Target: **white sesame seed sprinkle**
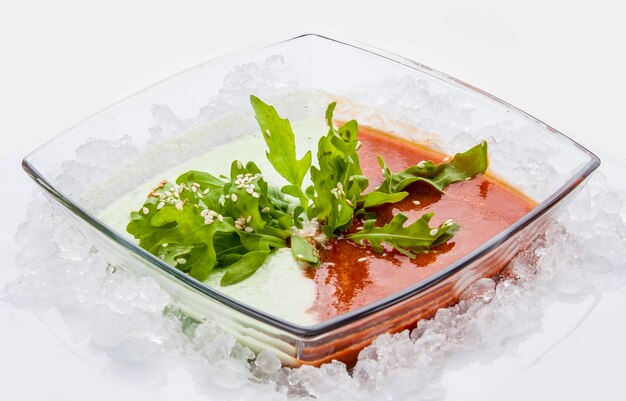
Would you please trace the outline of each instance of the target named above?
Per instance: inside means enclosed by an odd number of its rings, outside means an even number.
[[[249,226],[245,227],[244,231],[250,233],[254,231],[253,227],[252,227]]]
[[[450,157],[445,157],[443,160],[443,162],[448,162],[450,159]]]
[[[177,202],[175,205],[176,209],[180,210],[181,212],[183,209],[183,203],[181,202]]]
[[[425,166],[426,162],[422,160],[422,162],[421,160],[418,164],[417,162],[417,167],[421,169],[424,168],[425,168]]]
[[[147,207],[143,207],[142,210],[143,214],[145,215],[149,214],[149,209]]]
[[[166,202],[162,201],[157,205],[157,210],[159,210],[164,207],[165,203]]]
[[[231,196],[232,201],[235,202],[236,202],[238,198],[237,195],[233,193]]]
[[[242,165],[241,161],[237,161],[237,167],[240,169],[244,168],[243,167],[243,163]]]
[[[417,200],[414,200],[411,202],[415,205],[420,205],[421,203],[421,202]]]
[[[268,213],[270,212],[270,208],[269,207],[265,207],[260,211],[263,213]]]
[[[251,194],[254,198],[259,198],[260,195],[258,194],[260,193],[254,192]]]
[[[177,264],[179,264],[183,265],[187,263],[187,260],[184,258],[177,258],[176,261]]]
[[[271,133],[269,129],[267,129],[266,128],[265,133],[267,137],[271,137]]]
[[[434,237],[435,236],[438,234],[438,229],[434,228],[435,229],[431,229],[429,234]]]
[[[369,258],[365,257],[362,257],[356,260],[359,262],[363,262],[367,260]]]
[[[252,220],[252,216],[250,214],[248,217],[247,215],[246,222],[248,223]]]
[[[204,217],[208,214],[209,210],[205,209],[206,210],[202,210],[200,214],[203,218]]]
[[[205,195],[209,193],[209,189],[208,188],[204,190],[203,193]]]

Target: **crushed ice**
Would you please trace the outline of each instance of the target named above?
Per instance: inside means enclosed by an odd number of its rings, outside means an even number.
[[[136,277],[113,265],[65,218],[61,209],[38,192],[29,207],[28,217],[15,237],[21,251],[18,259],[21,275],[2,290],[3,300],[28,309],[55,308],[65,317],[77,340],[87,337],[92,348],[107,355],[112,362],[146,367],[165,357],[171,362],[167,366],[153,364],[159,369],[185,368],[200,389],[216,399],[238,398],[243,394],[254,394],[256,398],[277,400],[293,398],[328,400],[355,399],[437,399],[446,396],[441,376],[453,362],[463,355],[467,360],[487,363],[505,353],[514,353],[516,344],[539,329],[542,315],[549,304],[562,299],[581,301],[592,295],[623,287],[626,277],[626,231],[624,202],[626,195],[609,186],[601,173],[597,173],[535,246],[517,255],[499,281],[484,278],[471,286],[457,305],[439,311],[433,319],[421,321],[414,331],[381,336],[361,352],[357,365],[349,372],[343,364],[335,362],[320,367],[282,368],[277,358],[268,351],[256,355],[210,321],[199,324],[186,318],[174,307],[169,295],[152,279]],[[227,78],[219,100],[208,104],[194,121],[181,122],[163,106],[155,106],[156,125],[152,132],[154,138],[177,134],[200,122],[235,111],[235,104],[248,101],[241,93],[259,92],[278,82],[277,93],[293,89],[294,72],[282,69],[283,59],[271,59],[265,67],[252,64],[242,66]],[[431,101],[407,106],[398,103],[425,98],[409,93],[428,90],[419,81],[402,82],[403,91],[375,101],[401,114],[422,116],[420,124],[433,132],[453,131],[460,137],[469,133],[472,107],[446,95],[428,95]],[[125,139],[117,143],[91,143],[80,149],[76,160],[64,164],[58,180],[70,180],[85,190],[85,176],[99,173],[84,163],[105,163],[99,159],[107,147],[119,156],[112,162],[121,164],[137,155],[137,149]],[[452,115],[440,115],[443,110],[453,110]],[[501,124],[496,129],[514,129]]]

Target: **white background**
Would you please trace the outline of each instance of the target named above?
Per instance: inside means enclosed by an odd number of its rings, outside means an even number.
[[[0,165],[4,181],[20,174],[17,164],[20,157],[54,135],[108,105],[174,73],[233,50],[314,29],[345,36],[399,54],[457,77],[501,98],[526,111],[599,152],[626,158],[626,77],[626,15],[618,2],[593,1],[583,7],[572,1],[522,1],[515,3],[479,0],[458,2],[336,1],[319,0],[307,2],[291,1],[195,1],[110,1],[95,3],[80,1],[24,1],[0,4],[0,134]],[[450,399],[502,399],[497,394],[507,388],[515,389],[508,399],[544,399],[553,398],[626,400],[620,392],[626,347],[622,344],[626,334],[625,322],[610,318],[626,309],[623,297],[609,295],[560,352],[552,353],[545,362],[514,376],[483,367],[484,373],[498,380],[480,382],[470,380],[450,390]],[[35,317],[0,309],[0,399],[136,399],[143,389],[107,376],[96,362],[98,357],[80,355],[66,339],[53,338]],[[9,259],[15,256],[11,238],[24,212],[6,212],[14,198],[1,198],[0,255]],[[9,279],[10,267],[0,278],[0,287]],[[172,382],[185,387],[184,379]],[[176,400],[177,389],[168,390]]]

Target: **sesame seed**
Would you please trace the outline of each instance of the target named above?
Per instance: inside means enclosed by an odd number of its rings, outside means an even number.
[[[203,193],[205,195],[209,193],[209,189],[208,188],[204,190]]]
[[[435,236],[438,234],[438,229],[434,228],[435,229],[431,229],[429,234],[434,237]]]
[[[164,207],[165,203],[166,202],[162,201],[157,205],[157,210],[159,210]]]
[[[166,247],[170,244],[166,243],[163,243],[162,246],[164,247]]]
[[[353,207],[353,203],[350,199],[346,199],[346,203],[351,207]]]
[[[231,195],[229,194],[228,194],[224,196],[226,199],[230,199]]]
[[[191,190],[193,191],[191,192],[195,192],[193,193],[197,192],[197,187],[196,186],[192,186]]]
[[[250,233],[254,231],[253,227],[252,227],[249,226],[245,227],[244,231]]]
[[[448,162],[450,159],[450,157],[445,157],[443,160],[443,162]]]
[[[271,137],[271,133],[269,129],[267,129],[266,128],[265,133],[267,137]]]
[[[268,213],[270,212],[270,208],[269,207],[265,207],[260,211],[263,213]]]
[[[362,225],[361,227],[357,227],[356,230],[361,231],[359,230],[363,230],[363,229]]]
[[[425,164],[426,162],[422,160],[422,162],[421,160],[418,164],[417,162],[417,167],[421,169],[424,168],[425,168]]]
[[[416,200],[412,201],[412,203],[416,205],[420,205],[421,203],[420,201]]]
[[[253,192],[251,195],[255,198],[259,198],[260,194],[259,196],[259,193]]]
[[[336,186],[339,190],[343,190],[343,184],[341,182],[337,182]]]
[[[142,210],[143,214],[146,215],[149,213],[149,209],[147,207],[143,207]]]
[[[160,199],[165,199],[166,197],[167,196],[163,193],[160,193],[159,196]]]
[[[205,209],[206,210],[202,210],[200,214],[203,218],[204,217],[208,214],[209,211]]]
[[[238,198],[236,194],[232,194],[231,197],[232,201],[235,202],[236,202]]]
[[[246,222],[248,223],[252,220],[252,216],[250,214],[248,217],[247,215]]]
[[[386,172],[384,168],[382,169],[381,170],[381,174],[384,175],[386,174]]]
[[[356,260],[359,262],[363,262],[367,260],[369,258],[365,257],[362,257]]]
[[[187,260],[184,258],[180,258],[176,259],[177,264],[179,264],[183,265],[187,263]]]
[[[240,170],[241,169],[243,168],[243,164],[239,161],[237,161],[237,166]]]
[[[453,225],[454,223],[453,219],[449,219],[445,221],[444,224],[444,225],[449,226]]]
[[[243,178],[243,174],[239,174],[237,175],[236,176],[237,179],[242,179]]]
[[[217,217],[218,221],[223,222],[224,220],[223,216],[218,214]]]
[[[174,192],[173,194],[175,198],[180,198],[180,196],[178,192]]]
[[[192,186],[196,187],[200,187],[200,184],[196,182],[195,182],[191,184],[193,185]]]
[[[181,212],[183,209],[183,203],[179,202],[178,201],[175,205],[176,209],[180,210]]]
[[[212,224],[214,221],[214,219],[210,217],[207,217],[204,221],[205,224],[208,225]]]
[[[355,150],[359,150],[360,149],[362,145],[361,141],[357,141],[355,148]]]
[[[298,254],[295,256],[299,259],[303,259],[304,257],[304,255],[302,254]]]
[[[170,193],[171,191],[172,193],[176,191],[176,188],[173,186],[172,185],[169,189]]]
[[[246,191],[247,193],[252,194],[254,191],[255,190],[251,188],[247,188]]]

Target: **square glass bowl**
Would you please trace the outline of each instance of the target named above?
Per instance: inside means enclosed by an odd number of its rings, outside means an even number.
[[[169,293],[183,312],[200,321],[211,318],[253,350],[272,349],[287,366],[318,365],[336,359],[352,363],[360,350],[380,334],[413,327],[419,319],[431,317],[438,309],[456,303],[461,293],[476,279],[496,275],[519,250],[527,246],[554,221],[554,216],[599,165],[599,159],[574,141],[515,107],[458,80],[410,60],[371,47],[317,34],[305,34],[276,43],[240,52],[199,65],[144,90],[79,123],[28,155],[22,163],[25,170],[75,225],[115,264],[138,275],[151,276]],[[152,177],[215,146],[258,131],[248,99],[251,93],[263,98],[292,120],[321,115],[330,100],[339,100],[336,116],[339,120],[357,119],[359,123],[453,154],[486,138],[490,148],[490,174],[506,181],[537,202],[537,206],[511,226],[443,270],[395,294],[364,307],[308,327],[283,320],[235,300],[177,270],[138,246],[127,234],[115,231],[96,217],[107,205]]]

